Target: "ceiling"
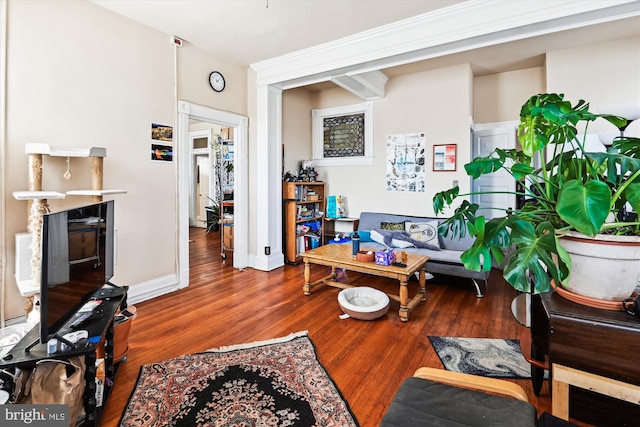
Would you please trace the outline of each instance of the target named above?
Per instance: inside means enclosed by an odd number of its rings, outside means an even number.
[[[465,2],[461,0],[144,0],[90,0],[116,13],[179,38],[235,65],[247,65],[295,51],[331,41],[380,26],[445,7]]]
[[[464,3],[464,0],[144,0],[89,0],[107,9],[170,35],[174,35],[195,46],[223,60],[239,66],[245,66],[357,33],[442,8]],[[476,76],[544,65],[544,52],[575,47],[600,41],[633,36],[640,37],[640,17],[635,17],[619,21],[566,31],[431,59],[382,70],[389,77],[468,62]],[[316,89],[332,83],[321,83]]]

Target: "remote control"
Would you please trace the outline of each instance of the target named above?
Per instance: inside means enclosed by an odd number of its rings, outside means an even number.
[[[88,331],[84,330],[79,330],[77,331],[71,332],[64,335],[63,338],[68,341],[74,344],[83,339],[87,339],[88,337]]]
[[[86,322],[91,317],[92,313],[83,313],[82,315],[75,320],[70,324],[70,328],[75,329],[77,328]]]
[[[407,264],[402,263],[398,262],[393,262],[392,264],[393,266],[402,267],[407,267]]]

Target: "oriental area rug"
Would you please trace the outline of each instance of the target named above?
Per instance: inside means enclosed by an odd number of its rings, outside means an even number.
[[[429,336],[428,338],[444,366],[447,370],[477,375],[486,377],[503,378],[530,378],[530,365],[525,359],[520,350],[519,340],[513,339],[467,338]]]
[[[317,358],[315,348],[305,330],[282,338],[209,350],[203,353],[184,355],[173,359],[142,366],[136,385],[120,421],[120,426],[152,427],[171,426],[243,426],[281,426],[285,427],[312,426],[358,426],[357,421],[337,387]]]

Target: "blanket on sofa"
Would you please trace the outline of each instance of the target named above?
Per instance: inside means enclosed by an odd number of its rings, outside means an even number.
[[[423,242],[418,240],[412,239],[408,232],[402,231],[379,229],[372,229],[370,235],[372,240],[388,247],[406,248],[411,247],[423,248],[433,250],[439,251],[440,247]]]

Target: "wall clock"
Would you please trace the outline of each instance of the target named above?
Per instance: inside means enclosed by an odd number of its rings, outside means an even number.
[[[225,80],[223,76],[220,72],[216,71],[213,71],[209,76],[209,83],[211,87],[214,91],[219,92],[223,91],[225,87]]]

